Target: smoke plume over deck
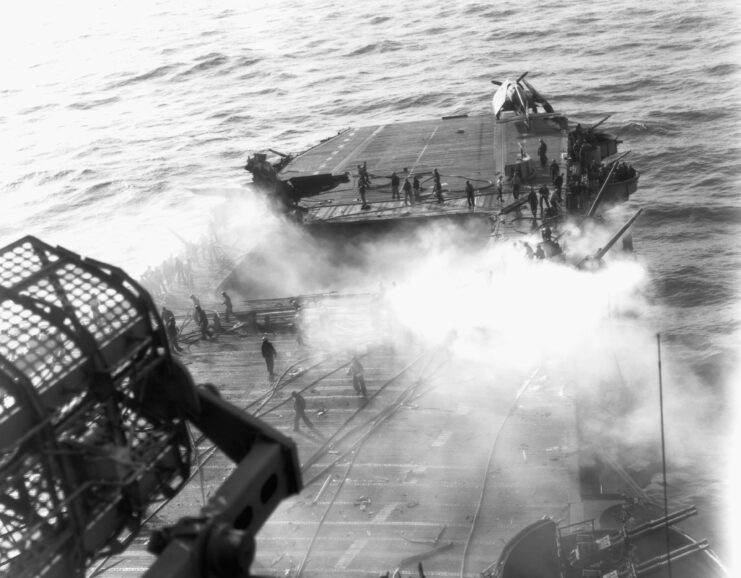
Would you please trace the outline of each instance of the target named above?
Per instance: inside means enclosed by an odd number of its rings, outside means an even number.
[[[258,201],[241,201],[220,217],[219,230],[232,237],[246,256],[225,284],[244,298],[322,293],[370,293],[378,296],[379,309],[394,316],[394,333],[402,332],[416,343],[434,347],[447,341],[455,355],[477,367],[500,377],[540,365],[563,384],[564,395],[572,396],[579,406],[580,430],[586,442],[629,467],[641,468],[656,463],[659,457],[659,427],[656,334],[646,323],[648,277],[641,261],[616,249],[606,255],[604,267],[586,272],[567,263],[528,259],[521,241],[487,242],[486,237],[471,243],[471,232],[442,222],[372,238],[315,238],[305,229],[274,215]],[[718,403],[706,394],[697,379],[668,354],[663,358],[668,459],[678,469],[689,463],[698,464],[712,455],[705,440],[717,437],[718,422],[711,420]],[[566,236],[569,249],[578,259],[602,246],[610,233],[603,227],[594,227],[581,234]],[[537,230],[529,241],[536,244]]]

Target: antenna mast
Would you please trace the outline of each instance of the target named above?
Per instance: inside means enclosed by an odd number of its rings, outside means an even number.
[[[660,333],[657,333],[658,368],[659,386],[660,418],[661,440],[662,469],[663,479],[664,515],[668,520],[668,497],[666,467],[665,440],[664,427],[663,394],[662,372],[661,353],[661,344]],[[672,578],[671,565],[671,550],[670,543],[669,524],[665,524],[668,578]]]

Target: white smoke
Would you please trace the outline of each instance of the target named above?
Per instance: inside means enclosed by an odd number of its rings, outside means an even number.
[[[450,225],[438,224],[372,239],[322,241],[274,214],[263,202],[243,199],[232,201],[217,219],[220,240],[246,256],[237,285],[243,297],[284,296],[325,292],[382,294],[378,306],[394,318],[393,332],[412,337],[414,343],[434,347],[455,334],[452,351],[471,366],[505,379],[539,365],[562,381],[572,398],[591,408],[580,427],[599,451],[630,468],[659,463],[660,451],[657,348],[655,331],[648,325],[647,272],[641,261],[614,248],[606,255],[604,267],[592,271],[580,270],[571,264],[526,258],[523,245],[511,241],[473,244],[463,240],[470,234]],[[716,443],[727,424],[720,418],[725,415],[712,394],[665,346],[663,353],[664,402],[669,486],[698,484],[697,493],[722,490],[706,487],[712,478],[689,480],[682,474],[687,471],[716,470],[725,453]],[[579,232],[572,231],[562,237],[576,262],[603,246],[612,233],[604,227],[590,227]],[[342,329],[324,325],[321,330],[327,340]],[[340,348],[349,344],[344,338],[335,340]]]

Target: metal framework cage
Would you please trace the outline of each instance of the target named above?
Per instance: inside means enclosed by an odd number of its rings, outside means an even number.
[[[92,559],[123,549],[134,536],[148,504],[176,493],[188,479],[192,451],[184,418],[193,383],[183,379],[183,371],[172,359],[156,308],[146,291],[119,269],[46,244],[29,235],[0,250],[0,575],[25,576],[81,576]]]

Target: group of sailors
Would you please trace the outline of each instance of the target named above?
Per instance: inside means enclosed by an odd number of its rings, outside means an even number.
[[[412,206],[421,201],[421,184],[417,175],[413,174],[411,182],[409,176],[405,176],[401,185],[401,178],[394,170],[389,177],[391,189],[391,200],[401,200],[400,187],[404,194],[404,206]],[[358,165],[358,172],[357,185],[361,203],[361,210],[366,210],[370,209],[366,196],[367,189],[370,185],[370,179],[365,161],[362,165]],[[439,172],[436,167],[433,171],[433,190],[435,198],[438,203],[443,203],[444,199],[442,193],[441,177]]]
[[[529,205],[532,213],[534,224],[537,218],[538,207],[540,208],[541,218],[543,220],[555,217],[560,213],[562,201],[560,189],[556,189],[552,194],[546,184],[542,184],[536,192],[535,187],[531,186],[527,199]]]
[[[550,169],[553,193],[546,184],[541,185],[536,192],[531,186],[528,196],[528,201],[535,217],[535,207],[540,205],[542,218],[558,215],[563,202],[563,189],[564,177],[557,162],[553,158]],[[421,201],[421,185],[418,176],[404,177],[404,183],[395,171],[389,176],[391,188],[391,200],[403,200],[404,206],[412,206]],[[516,201],[521,195],[523,178],[520,167],[516,166],[511,180],[513,197]],[[445,202],[442,191],[441,176],[436,167],[432,172],[433,184],[433,195],[438,204]],[[368,208],[366,197],[366,180],[362,166],[358,165],[360,171],[357,182],[363,210]],[[470,180],[465,180],[464,191],[469,210],[475,209],[475,203],[476,189]],[[501,173],[495,182],[496,200],[504,203],[504,179]],[[541,164],[544,168],[548,166],[547,159]],[[402,190],[404,194],[402,199]]]
[[[208,319],[200,303],[200,299],[191,293],[190,297],[193,303],[193,317],[200,329],[204,340],[210,340],[214,338],[214,332],[221,329],[219,313],[214,311],[214,325],[209,327]],[[298,390],[291,393],[294,406],[294,431],[299,431],[300,421],[304,422],[307,427],[321,438],[324,437],[306,415],[306,401]],[[364,399],[368,399],[368,393],[364,375],[364,369],[358,357],[353,355],[347,369],[347,375],[351,376],[353,389]],[[161,319],[171,347],[177,353],[184,351],[179,342],[179,332],[174,314],[167,307],[163,307],[161,313]],[[273,381],[275,377],[275,359],[279,356],[276,348],[266,334],[262,339],[260,346],[260,353],[265,362],[269,380]],[[224,299],[225,313],[227,320],[234,315],[231,297],[225,292],[221,292]]]
[[[574,130],[570,131],[568,137],[568,143],[569,155],[572,160],[580,162],[584,166],[588,165],[591,158],[592,151],[597,145],[597,140],[592,130],[582,128],[578,123]]]
[[[566,187],[564,187],[564,176],[556,159],[552,159],[550,165],[545,157],[541,157],[541,167],[548,171],[551,179],[551,188],[545,183],[536,188],[532,186],[525,190],[527,201],[533,215],[533,219],[537,219],[539,209],[541,219],[555,218],[561,213],[563,205],[570,211],[580,211],[603,184],[609,173],[611,167],[592,161],[588,170],[580,174],[569,172]],[[401,191],[404,192],[403,200],[405,206],[411,206],[420,201],[420,182],[417,175],[413,175],[411,183],[409,177],[405,177],[400,191],[401,179],[395,171],[390,176],[392,200],[402,200]],[[636,171],[630,164],[620,163],[613,171],[609,182],[620,182],[636,177]],[[516,165],[512,174],[511,181],[513,199],[518,200],[523,192],[523,178],[520,166]],[[444,202],[439,170],[433,169],[433,194],[438,203]],[[475,189],[470,180],[466,180],[464,190],[469,210],[475,209]],[[504,186],[503,175],[499,174],[495,184],[498,202],[504,202]],[[358,181],[364,208],[368,208],[365,199],[364,178],[362,172]],[[564,200],[564,188],[566,193]]]
[[[590,181],[597,182],[601,185],[607,177],[610,167],[599,162],[593,158],[592,150],[599,147],[595,133],[590,129],[583,130],[581,125],[577,124],[576,128],[569,133],[568,138],[569,156],[578,172],[587,173]],[[613,172],[610,178],[610,182],[621,182],[636,177],[636,172],[631,165],[621,162]]]
[[[403,191],[403,202],[404,206],[412,206],[421,201],[421,193],[422,189],[420,180],[416,174],[405,176],[403,182],[397,172],[393,171],[391,175],[387,177],[390,181],[391,195],[391,200],[402,200],[401,194]],[[365,161],[362,165],[357,165],[358,174],[357,179],[357,186],[361,204],[361,209],[366,210],[370,209],[366,196],[367,190],[371,182]],[[441,175],[436,167],[432,172],[433,182],[433,193],[437,203],[444,203],[444,199],[442,191]],[[467,186],[466,192],[469,197],[469,207],[471,195]]]
[[[538,152],[542,169],[550,175],[551,188],[545,183],[536,188],[532,186],[524,190],[534,221],[538,216],[538,208],[542,220],[556,217],[561,213],[563,205],[568,211],[581,211],[604,183],[610,171],[610,166],[593,161],[586,165],[589,169],[578,171],[569,171],[566,177],[568,181],[564,187],[564,175],[555,157],[548,164],[546,143],[541,138]],[[404,177],[403,182],[395,170],[390,176],[391,200],[402,200],[402,190],[404,206],[412,206],[421,200],[421,191],[420,180],[416,174]],[[636,177],[636,171],[632,166],[623,162],[616,167],[610,176],[610,182],[620,182]],[[365,189],[370,181],[365,164],[358,166],[358,183],[363,209],[370,208],[366,202]],[[523,178],[520,165],[516,165],[511,177],[512,195],[514,200],[518,200],[523,192]],[[438,204],[444,202],[440,172],[435,168],[432,173],[433,185],[433,195]],[[470,180],[466,180],[464,190],[469,210],[475,209],[475,194],[476,190]],[[590,131],[585,131],[578,126],[569,136],[582,144],[587,143],[592,136]],[[504,202],[504,188],[503,175],[499,174],[495,184],[497,201]]]
[[[581,175],[570,173],[567,188],[567,209],[574,211],[581,211],[592,196],[598,193],[609,177],[609,183],[618,183],[635,178],[637,174],[632,165],[622,162],[610,173],[610,166],[593,161],[586,172]]]
[[[203,340],[212,340],[224,330],[221,317],[218,311],[213,310],[211,320],[201,305],[200,300],[195,294],[190,295],[193,306],[190,316],[197,326]],[[160,315],[164,329],[171,347],[174,352],[180,353],[184,350],[180,343],[185,323],[178,328],[174,313],[164,305]],[[234,315],[232,300],[226,291],[222,291],[225,320],[228,324]]]
[[[199,298],[191,293],[190,298],[193,304],[190,316],[197,326],[202,340],[209,341],[216,339],[216,335],[225,330],[218,311],[213,310],[211,323],[202,306]],[[188,318],[178,327],[174,313],[164,305],[161,311],[161,320],[170,345],[173,351],[179,353],[184,351],[181,342],[183,334]],[[347,370],[347,375],[352,376],[352,385],[356,392],[364,398],[368,397],[364,376],[364,369],[357,356],[353,356]],[[275,377],[274,368],[274,360],[279,355],[266,335],[262,340],[261,347],[261,354],[265,361],[269,379],[272,381]],[[298,346],[304,346],[302,307],[298,300],[293,299],[291,303],[295,311],[294,324]],[[222,291],[225,321],[229,323],[232,318],[236,319],[231,298],[226,291]]]
[[[581,176],[585,176],[589,185],[593,192],[597,192],[609,177],[609,183],[616,183],[626,181],[635,177],[637,173],[631,165],[621,161],[610,174],[611,166],[592,160],[585,171],[583,171]]]
[[[177,256],[172,256],[164,261],[157,267],[149,267],[139,276],[139,281],[155,299],[163,299],[172,291],[180,288],[193,289],[195,282],[195,269],[204,265],[210,268],[231,266],[230,260],[217,236],[213,232],[202,236],[199,243],[185,242],[185,251]],[[212,227],[216,226],[212,223]]]
[[[302,422],[318,437],[322,440],[326,440],[326,436],[315,426],[306,414],[307,402],[300,391],[293,391],[290,396],[293,401],[294,413],[293,431],[300,432],[300,423]],[[353,356],[349,364],[347,371],[347,376],[352,376],[352,382],[354,390],[366,401],[368,397],[364,376],[364,369],[357,356]],[[269,341],[267,337],[263,337],[262,351],[269,369],[272,380],[273,359],[278,355],[273,346]]]
[[[189,257],[183,260],[179,257],[173,257],[166,260],[158,267],[148,267],[144,273],[139,278],[140,283],[146,287],[149,292],[156,296],[167,293],[172,288],[177,286],[186,287],[191,287],[193,283],[193,267],[191,258]]]
[[[563,188],[563,176],[555,159],[553,159],[549,169],[550,170],[551,182],[553,189],[553,193],[544,182],[537,190],[530,185],[527,200],[533,214],[533,218],[536,219],[537,207],[540,206],[542,219],[551,216],[556,216],[560,211],[563,200],[562,194]],[[513,199],[518,200],[520,196],[523,179],[519,165],[514,168],[511,180]],[[502,194],[502,176],[500,175],[497,181],[497,200],[504,201]],[[547,158],[542,164],[544,169],[548,164]]]
[[[614,170],[610,178],[610,182],[621,182],[635,178],[637,173],[635,169],[631,165],[621,161]],[[603,164],[601,164],[599,168],[599,183],[602,184],[609,173],[609,167]]]
[[[402,200],[403,191],[403,206],[412,206],[421,201],[421,182],[416,174],[405,176],[403,182],[397,172],[393,171],[391,175],[387,177],[390,181],[391,193],[391,200]],[[361,203],[361,209],[366,210],[370,208],[367,202],[366,193],[370,180],[365,163],[357,166],[358,170],[357,185]],[[443,195],[441,176],[437,168],[434,168],[432,173],[433,185],[432,190],[434,198],[438,204],[444,203],[445,199]],[[468,208],[472,210],[475,208],[475,189],[470,180],[466,180],[464,191],[466,196]],[[500,201],[504,200],[502,196],[503,189],[502,176],[497,183],[498,197]]]
[[[401,188],[404,193],[404,206],[412,206],[421,200],[421,185],[417,175],[413,175],[412,181],[410,182],[409,177],[405,177]],[[401,179],[394,170],[389,178],[391,184],[392,200],[401,200],[399,188]]]

